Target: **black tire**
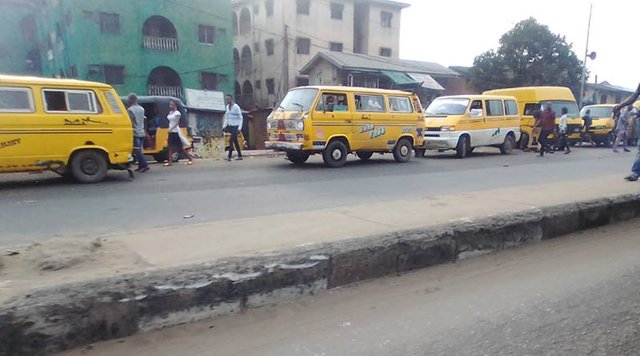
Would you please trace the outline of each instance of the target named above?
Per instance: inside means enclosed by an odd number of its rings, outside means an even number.
[[[168,158],[168,150],[164,150],[154,155],[153,156],[154,160],[159,163],[167,162]],[[185,157],[181,157],[181,155],[177,152],[173,152],[172,157],[172,161],[173,163],[177,163],[182,158],[187,158]]]
[[[84,150],[76,153],[72,158],[70,164],[70,170],[71,174],[76,181],[87,184],[100,182],[106,177],[109,164],[104,153],[93,150]]]
[[[415,149],[415,155],[418,159],[419,158],[425,157],[426,153],[426,149],[424,149],[418,148],[420,149]]]
[[[404,163],[408,162],[411,158],[413,149],[412,144],[410,140],[406,138],[401,138],[396,145],[393,151],[393,155],[396,162],[400,163]]]
[[[607,148],[612,148],[615,142],[616,136],[614,133],[609,133],[606,138],[606,139],[603,140],[603,145]]]
[[[466,158],[468,156],[470,148],[469,137],[465,135],[460,137],[456,148],[456,157],[460,159]]]
[[[367,161],[370,160],[373,155],[373,152],[363,151],[358,151],[356,154],[356,155],[359,159],[363,161]]]
[[[341,140],[334,140],[330,142],[322,153],[324,162],[327,167],[334,168],[338,168],[344,165],[347,159],[348,151],[347,145]]]
[[[521,138],[519,144],[519,148],[522,150],[526,150],[528,149],[530,137],[529,136],[527,133],[522,133]]]
[[[501,154],[507,155],[512,153],[513,149],[514,148],[516,144],[513,135],[509,134],[508,134],[505,139],[504,143],[500,146],[500,150]]]
[[[287,152],[286,155],[288,160],[294,164],[295,165],[302,165],[309,159],[310,155],[309,153],[301,152]]]

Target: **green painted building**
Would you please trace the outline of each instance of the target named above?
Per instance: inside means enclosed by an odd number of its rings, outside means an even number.
[[[68,77],[105,82],[114,86],[122,96],[132,91],[142,95],[167,95],[183,97],[185,88],[222,91],[228,93],[234,91],[234,75],[231,9],[229,0],[2,0],[11,3],[10,14],[2,14],[8,22],[0,23],[0,44],[20,42],[19,51],[14,51],[15,47],[9,47],[11,57],[0,58],[0,72],[9,72],[23,74],[38,72],[44,76]],[[37,36],[31,43],[21,42],[29,36],[29,21],[35,22]],[[5,66],[5,58],[9,58],[10,66]],[[33,52],[34,47],[40,50]]]
[[[40,62],[40,53],[38,28],[36,22],[36,10],[35,2],[31,0],[0,0],[0,73],[23,74],[41,74],[42,70]]]

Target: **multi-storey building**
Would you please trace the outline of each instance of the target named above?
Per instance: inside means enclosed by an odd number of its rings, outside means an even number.
[[[1,13],[0,30],[0,72],[76,78],[106,82],[113,85],[123,96],[129,92],[152,95],[166,95],[182,97],[186,88],[233,92],[234,77],[231,8],[228,0],[26,0],[7,0],[11,6]],[[8,46],[9,56],[2,56],[3,49]]]
[[[292,87],[309,83],[309,77],[300,74],[300,70],[320,51],[330,51],[362,54],[398,58],[399,46],[401,11],[410,5],[398,2],[385,0],[237,0],[233,2],[233,22],[234,48],[233,52],[236,69],[235,92],[244,108],[248,109],[273,106]]]

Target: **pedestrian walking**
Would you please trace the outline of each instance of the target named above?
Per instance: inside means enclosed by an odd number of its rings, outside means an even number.
[[[180,124],[181,114],[178,108],[178,103],[174,100],[169,101],[169,107],[170,111],[166,118],[169,120],[168,151],[168,158],[164,165],[166,167],[172,166],[172,161],[173,153],[182,154],[188,156],[188,165],[192,165],[193,160],[190,154],[185,151],[182,140],[180,136]]]
[[[618,147],[621,141],[622,142],[624,151],[627,152],[631,152],[628,148],[628,137],[629,125],[631,118],[632,114],[633,106],[630,105],[623,109],[616,122],[616,138],[614,144],[613,152],[618,153]]]
[[[562,116],[561,117],[559,125],[559,143],[558,147],[562,150],[566,150],[564,154],[570,154],[571,152],[570,146],[568,142],[568,109],[564,106],[561,111]]]
[[[533,126],[531,135],[532,139],[531,145],[534,146],[538,146],[539,142],[538,143],[539,139],[541,130],[539,126],[540,122],[541,114],[541,110],[537,109],[535,109],[532,114],[532,115],[534,119],[534,126]]]
[[[635,101],[640,97],[640,84],[638,86],[634,94],[633,94],[622,102],[614,107],[614,118],[620,112],[622,108],[632,106]],[[635,158],[634,162],[631,169],[632,173],[624,178],[627,180],[630,181],[637,181],[640,176],[640,145],[638,145],[638,153]],[[634,123],[636,132],[640,132],[640,123],[637,119]]]
[[[543,157],[545,152],[551,153],[550,149],[551,150],[549,142],[549,136],[554,132],[555,128],[556,113],[552,109],[552,102],[547,102],[544,109],[540,115],[540,119],[537,125],[541,131],[540,136],[538,140],[540,144],[540,157]]]
[[[243,160],[241,149],[241,147],[238,141],[238,133],[241,132],[243,124],[243,117],[241,109],[238,104],[234,103],[233,95],[227,95],[226,98],[227,105],[223,125],[224,129],[231,134],[227,161],[232,161],[234,146],[235,146],[237,153],[237,160]]]
[[[596,146],[596,144],[592,139],[590,131],[593,121],[590,114],[591,114],[591,109],[586,109],[585,114],[582,118],[583,122],[581,140],[581,147],[584,142],[588,142],[594,146]]]
[[[145,113],[144,108],[139,105],[137,95],[131,92],[128,97],[128,101],[129,105],[127,110],[132,122],[133,132],[133,154],[138,164],[138,168],[134,171],[141,173],[144,173],[150,170],[146,159],[143,152],[145,139],[148,135],[145,129]]]

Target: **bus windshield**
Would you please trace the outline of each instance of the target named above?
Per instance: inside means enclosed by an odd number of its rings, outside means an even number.
[[[432,102],[429,106],[426,111],[426,115],[461,115],[465,113],[468,106],[470,100],[466,98],[438,98]]]
[[[318,92],[318,89],[312,88],[304,88],[300,89],[294,89],[289,91],[278,107],[278,110],[289,111],[301,111],[305,112],[309,111]]]

